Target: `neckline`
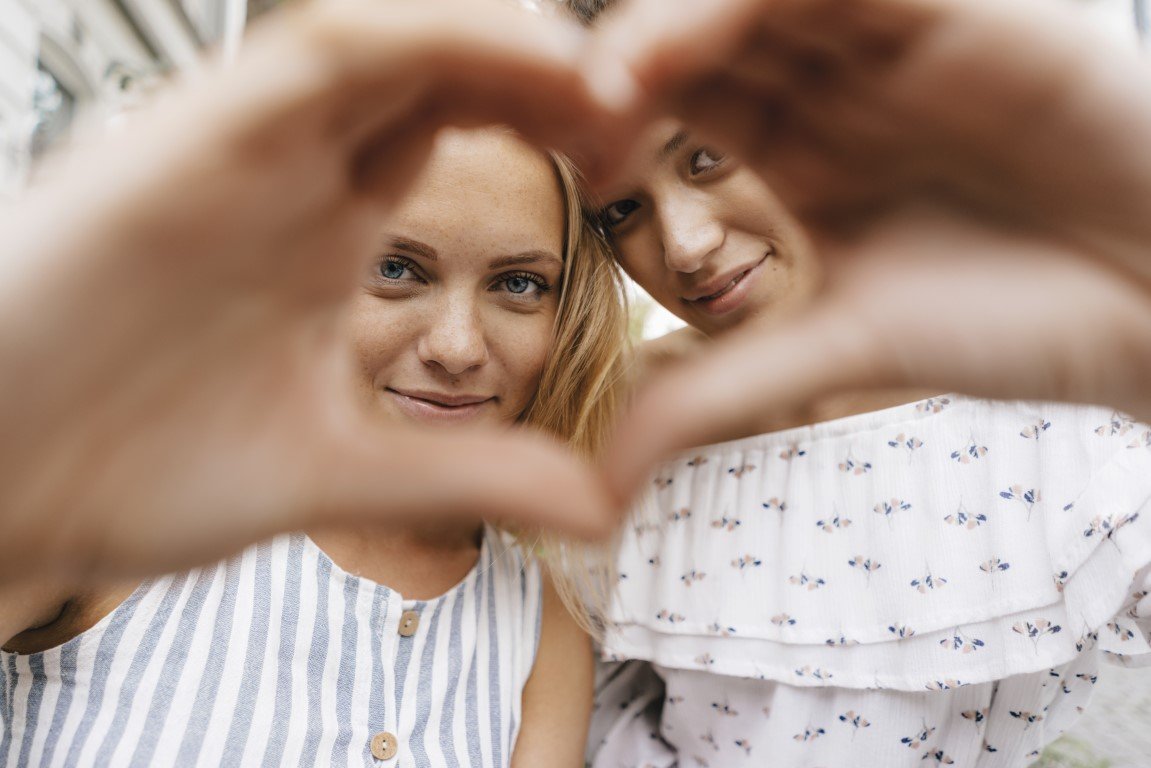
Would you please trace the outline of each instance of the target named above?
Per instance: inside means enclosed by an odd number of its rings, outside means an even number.
[[[679,452],[673,457],[673,461],[693,458],[704,452],[737,450],[750,450],[812,443],[820,440],[841,438],[878,429],[885,429],[900,421],[924,420],[965,407],[974,399],[954,393],[944,393],[931,397],[874,410],[799,426],[691,448]]]
[[[15,659],[17,664],[26,664],[33,658],[49,659],[60,655],[67,649],[84,643],[87,639],[105,630],[116,617],[136,604],[151,598],[157,599],[155,589],[182,575],[190,578],[206,569],[217,569],[229,562],[229,558],[184,571],[143,579],[126,599],[107,613],[90,628],[54,646],[27,654],[22,654],[0,649],[0,660]],[[371,587],[383,590],[390,595],[398,597],[403,605],[421,608],[444,600],[458,590],[471,584],[492,568],[492,537],[499,535],[497,530],[485,523],[481,535],[480,550],[475,563],[460,581],[438,596],[424,600],[406,599],[397,591],[387,586],[345,571],[304,532],[286,534],[286,538],[300,537],[305,548],[313,550],[318,557],[327,561],[332,571]],[[242,552],[233,557],[244,557]],[[259,542],[250,546],[255,549]]]
[[[304,547],[314,552],[318,559],[328,564],[332,573],[341,576],[345,579],[352,579],[370,588],[384,591],[406,605],[419,606],[431,605],[444,600],[462,588],[469,586],[490,567],[480,567],[485,563],[491,563],[491,537],[494,530],[485,523],[481,535],[480,548],[475,562],[464,576],[456,583],[440,594],[433,597],[424,599],[406,598],[397,590],[389,586],[350,572],[344,569],[305,532],[299,532],[293,535],[302,537]]]

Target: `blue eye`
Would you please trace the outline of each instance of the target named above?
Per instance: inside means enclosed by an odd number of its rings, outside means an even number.
[[[532,285],[531,281],[523,277],[511,277],[506,282],[507,289],[512,293],[519,294],[525,293]]]
[[[388,280],[399,280],[404,279],[405,274],[411,271],[409,263],[405,261],[393,258],[387,258],[381,262],[378,269],[381,276]]]
[[[552,288],[541,276],[527,273],[515,273],[517,274],[504,275],[499,278],[493,287],[494,290],[502,289],[517,298],[534,299],[539,299]]]
[[[604,223],[609,229],[617,226],[623,223],[632,213],[640,208],[640,204],[634,200],[628,199],[624,199],[611,204],[604,208],[601,214],[601,217]]]

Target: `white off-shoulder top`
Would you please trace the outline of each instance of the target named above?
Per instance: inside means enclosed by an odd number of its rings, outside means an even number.
[[[1086,707],[1101,659],[1132,665],[1149,657],[1151,630],[1151,429],[1109,410],[1054,404],[986,401],[950,396],[694,450],[663,466],[621,544],[619,592],[603,647],[607,659],[651,661],[667,687],[661,707],[634,707],[636,717],[655,717],[650,728],[617,728],[599,753],[596,765],[665,764],[677,757],[681,766],[1019,766],[1031,762]],[[623,742],[648,739],[644,750]]]

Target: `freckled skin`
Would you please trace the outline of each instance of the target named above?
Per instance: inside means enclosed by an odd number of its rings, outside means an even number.
[[[379,256],[386,258],[393,235],[435,247],[438,258],[433,262],[410,258],[426,282],[402,281],[400,286],[383,286],[377,277],[381,259],[373,259],[366,269],[362,292],[353,300],[350,332],[358,373],[355,384],[371,414],[387,424],[414,423],[383,388],[396,384],[446,394],[480,394],[495,397],[494,405],[480,409],[470,424],[511,425],[534,395],[550,345],[558,298],[561,264],[548,262],[489,270],[491,258],[533,250],[562,255],[565,219],[562,196],[549,159],[511,135],[496,131],[445,132],[411,195],[386,223]],[[458,582],[474,565],[478,552],[477,524],[469,521],[433,519],[308,531],[315,542],[343,569],[385,584],[415,599],[434,597]],[[130,595],[138,583],[132,580],[76,594],[74,590],[47,585],[35,597],[30,625],[10,640],[7,649],[25,653],[51,648],[91,628]],[[504,291],[491,291],[508,272],[537,274],[554,287],[538,301],[515,300]]]
[[[564,205],[549,159],[509,134],[494,131],[456,135],[449,132],[440,138],[432,160],[406,200],[389,219],[381,239],[380,259],[371,261],[362,292],[353,303],[352,334],[361,394],[383,421],[411,422],[411,416],[398,407],[388,388],[493,397],[495,401],[483,407],[470,423],[496,425],[513,423],[531,401],[550,348],[562,272]],[[553,290],[536,293],[534,283],[528,289],[538,300],[510,294],[503,279],[528,272],[542,278]],[[490,269],[492,259],[529,251],[547,251],[558,260]],[[410,280],[380,281],[381,260],[393,256],[411,261]],[[435,248],[438,258],[433,262],[391,245],[396,236]]]
[[[442,131],[429,162],[409,194],[382,227],[379,254],[366,266],[362,292],[353,300],[350,334],[357,367],[356,387],[370,414],[387,424],[449,430],[461,423],[471,426],[512,426],[532,400],[550,350],[559,297],[566,216],[561,191],[550,159],[526,143],[502,130]],[[311,537],[342,567],[420,600],[436,596],[455,585],[473,567],[478,556],[478,529],[471,521],[418,520],[380,528],[310,531]],[[427,419],[404,408],[394,390],[493,398],[462,421],[442,422]],[[551,254],[554,259],[492,269],[492,260],[531,251]],[[508,276],[533,276],[552,287],[540,292],[532,283],[524,295],[508,291]],[[398,237],[435,250],[434,261],[395,244]],[[401,280],[382,280],[381,268],[398,259],[404,260]]]

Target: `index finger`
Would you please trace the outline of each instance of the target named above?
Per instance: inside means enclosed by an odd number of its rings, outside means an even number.
[[[888,368],[876,363],[876,355],[865,334],[858,331],[849,313],[834,304],[824,303],[766,331],[753,326],[724,339],[714,349],[656,378],[637,398],[633,407],[617,428],[601,466],[616,503],[625,504],[639,491],[653,467],[679,451],[744,435],[770,411],[789,413],[824,395],[852,387],[885,386],[876,376]]]
[[[577,70],[586,34],[573,23],[545,17],[499,3],[398,1],[388,2],[352,2],[307,8],[284,22],[273,41],[299,53],[316,72],[305,84],[307,95],[333,107],[375,103],[376,112],[366,111],[359,126],[352,126],[355,141],[374,130],[404,111],[403,100],[394,97],[419,90],[434,117],[446,122],[469,124],[506,121],[535,140],[552,140],[597,108]]]

